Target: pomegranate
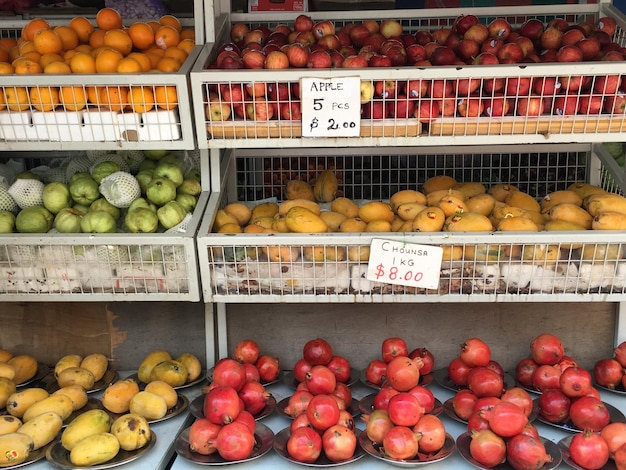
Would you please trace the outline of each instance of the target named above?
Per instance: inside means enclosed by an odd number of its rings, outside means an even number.
[[[423,453],[434,453],[442,449],[445,443],[446,433],[444,425],[440,418],[434,415],[423,415],[418,421],[412,429],[418,436],[418,441],[419,451]]]
[[[292,432],[296,429],[300,427],[304,427],[306,426],[311,427],[310,423],[309,422],[306,413],[301,413],[301,414],[291,421],[290,428],[290,432]]]
[[[488,410],[492,409],[495,405],[501,402],[501,399],[498,397],[479,397],[473,407],[473,411]]]
[[[215,424],[228,424],[235,420],[242,409],[242,402],[236,390],[231,387],[220,387],[218,386],[209,391],[205,396],[203,407],[204,417]]]
[[[326,340],[319,338],[307,341],[303,348],[303,358],[312,365],[325,365],[330,361],[333,355],[333,351],[331,345]]]
[[[390,418],[394,424],[411,427],[415,425],[420,418],[424,415],[424,408],[419,403],[416,397],[407,392],[401,392],[390,398],[387,411],[388,411]]]
[[[435,403],[435,398],[433,393],[427,388],[421,385],[417,385],[407,392],[416,397],[421,406],[424,408],[424,413],[430,413],[434,409]]]
[[[309,422],[313,428],[319,431],[323,431],[327,429],[338,422],[340,411],[336,400],[329,395],[323,394],[318,395],[314,395],[307,406],[306,412]]]
[[[376,395],[373,401],[373,405],[374,409],[382,409],[387,410],[389,401],[392,397],[400,392],[394,388],[388,385],[382,387]]]
[[[618,449],[626,443],[626,423],[616,422],[609,424],[603,428],[600,432],[600,434],[604,439],[607,443],[609,451],[610,456],[613,457]]]
[[[194,421],[189,430],[189,443],[191,451],[204,455],[210,455],[216,452],[215,440],[222,426],[214,423],[205,418],[199,418]]]
[[[614,349],[614,357],[622,366],[626,368],[626,341],[625,341],[621,343]]]
[[[504,377],[504,370],[500,363],[494,360],[490,360],[485,367],[486,367],[494,371],[500,375],[500,376]]]
[[[375,410],[371,413],[361,415],[361,419],[366,422],[365,431],[367,436],[374,444],[382,444],[385,435],[394,425],[390,418],[387,410]]]
[[[539,439],[539,432],[535,426],[531,423],[530,422],[526,424],[524,428],[520,434],[521,434]]]
[[[233,422],[223,426],[217,436],[215,445],[219,454],[224,460],[233,461],[242,460],[248,458],[252,454],[254,447],[256,441],[254,435],[244,423]]]
[[[295,380],[300,383],[304,382],[306,373],[311,369],[312,365],[307,361],[303,357],[295,363],[293,370]]]
[[[626,469],[626,444],[620,447],[615,453],[613,458],[616,466],[617,470],[622,470]]]
[[[542,468],[547,463],[552,462],[552,457],[548,454],[542,441],[537,438],[522,434],[518,434],[507,441],[507,447],[506,458],[508,463],[517,470],[533,470]]]
[[[266,406],[270,397],[270,394],[260,382],[250,381],[252,382],[246,382],[238,393],[244,404],[244,409],[254,415],[259,414]]]
[[[261,382],[260,381],[260,377],[259,372],[255,365],[254,364],[244,363],[244,367],[246,374],[246,382],[251,381]]]
[[[418,357],[422,359],[423,364],[420,369],[420,373],[422,376],[428,374],[432,372],[434,368],[434,363],[435,359],[433,354],[429,350],[425,348],[416,348],[408,354],[411,359]]]
[[[409,356],[408,348],[406,342],[402,338],[396,337],[391,337],[383,340],[381,349],[382,357],[384,362],[388,363],[396,357],[401,356]]]
[[[420,372],[419,374],[420,358],[411,359],[406,356],[398,356],[391,360],[387,365],[386,380],[392,387],[399,391],[407,391],[419,384]]]
[[[528,422],[528,418],[526,416],[518,406],[512,403],[502,401],[489,410],[483,410],[479,412],[486,418],[489,423],[491,430],[500,436],[505,438],[513,436],[520,433]]]
[[[289,417],[295,418],[306,411],[307,407],[313,396],[308,390],[296,390],[290,397],[284,411]]]
[[[592,378],[590,372],[581,367],[575,366],[571,366],[566,369],[560,374],[559,381],[561,391],[570,398],[575,398],[584,396],[588,394],[592,387]]]
[[[387,367],[387,363],[379,359],[376,359],[369,362],[365,370],[366,380],[372,384],[376,386],[380,386],[383,382],[385,377]]]
[[[513,388],[506,389],[500,398],[503,401],[512,403],[518,406],[528,418],[533,410],[533,399],[531,395],[527,391],[520,387],[511,387]]]
[[[482,465],[489,468],[494,467],[504,462],[506,457],[506,443],[502,438],[489,429],[471,433],[469,452],[473,459]]]
[[[268,355],[261,355],[255,364],[259,372],[260,380],[263,383],[270,383],[274,381],[279,377],[280,371],[279,361],[278,358]]]
[[[584,432],[575,434],[570,442],[569,449],[570,456],[573,462],[588,470],[597,470],[605,466],[610,458],[608,445],[606,441],[597,433],[587,429]]]
[[[288,438],[286,447],[289,455],[296,461],[304,463],[314,463],[319,457],[322,451],[323,445],[321,435],[311,427],[300,427],[293,431]]]
[[[521,360],[517,363],[515,370],[515,377],[518,383],[526,387],[533,387],[532,376],[534,372],[539,365],[533,359],[529,357]]]
[[[253,340],[249,339],[245,339],[238,342],[235,347],[233,355],[234,359],[242,363],[253,364],[257,361],[260,351],[259,345]]]
[[[454,357],[450,362],[448,366],[448,376],[451,381],[455,384],[461,387],[467,386],[467,376],[471,368],[459,357]]]
[[[461,346],[459,357],[460,357],[462,361],[470,367],[486,366],[491,359],[491,352],[489,347],[485,342],[478,338],[468,338]]]
[[[553,365],[558,363],[564,355],[564,347],[561,341],[556,335],[545,333],[538,336],[531,341],[530,346],[531,357],[540,365]]]
[[[593,375],[596,383],[601,386],[606,387],[610,389],[614,389],[622,383],[622,378],[624,375],[624,370],[620,362],[615,359],[600,359],[594,364],[593,371]]]
[[[549,389],[556,389],[560,388],[560,378],[561,372],[558,366],[550,365],[540,365],[535,371],[532,378],[533,382],[533,387],[540,392],[544,392]]]
[[[254,434],[256,431],[256,421],[253,415],[249,412],[245,410],[241,410],[237,417],[233,422],[237,422],[245,424],[250,430]]]
[[[353,456],[357,445],[357,440],[354,431],[342,425],[335,424],[324,431],[322,438],[323,450],[326,457],[333,462],[341,462],[347,460]]]
[[[335,390],[337,382],[335,375],[326,365],[315,365],[306,373],[304,382],[307,388],[313,395],[322,394],[330,394]]]
[[[564,371],[569,367],[578,366],[578,362],[573,358],[571,356],[565,355],[564,355],[558,363],[557,363],[562,373]]]
[[[246,371],[243,364],[232,358],[222,358],[215,365],[212,376],[212,382],[221,387],[230,387],[238,391],[242,388],[246,381]]]
[[[352,403],[352,393],[350,388],[344,383],[338,382],[332,394],[337,397],[344,401],[344,403],[348,406]]]
[[[474,406],[478,399],[478,397],[471,391],[467,389],[463,389],[456,392],[452,399],[452,407],[456,415],[462,420],[467,421],[470,417],[474,411]]]
[[[570,419],[575,427],[581,430],[590,430],[596,432],[600,432],[602,428],[610,423],[610,416],[608,410],[602,401],[592,396],[584,396],[573,401],[570,407]]]
[[[340,410],[339,417],[336,423],[353,430],[356,428],[355,422],[351,412],[347,410]]]
[[[336,378],[337,382],[346,383],[350,380],[351,371],[349,361],[345,357],[337,355],[333,355],[331,359],[326,365],[334,374]]]
[[[482,411],[474,411],[470,417],[467,421],[467,430],[470,434],[474,431],[478,431],[486,429],[490,429],[489,423],[487,419],[483,417]]]
[[[483,366],[472,368],[467,376],[468,388],[479,397],[485,397],[489,396],[494,397],[500,397],[504,390],[504,384],[503,377],[493,370]]]
[[[408,460],[412,459],[417,455],[418,449],[418,436],[409,427],[396,425],[385,434],[382,445],[382,450],[386,457],[397,460]]]
[[[569,411],[571,403],[571,399],[562,393],[560,389],[550,389],[543,392],[543,394],[538,397],[538,414],[548,422],[558,424],[565,423],[569,418]]]

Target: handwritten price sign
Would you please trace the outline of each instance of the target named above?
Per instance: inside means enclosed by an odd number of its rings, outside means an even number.
[[[360,77],[316,78],[305,78],[300,81],[302,116],[302,137],[360,137]]]
[[[370,248],[370,256],[368,264],[367,279],[380,282],[430,289],[438,289],[443,251],[441,247],[381,239],[373,239]]]

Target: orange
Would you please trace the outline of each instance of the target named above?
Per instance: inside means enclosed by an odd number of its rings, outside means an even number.
[[[154,45],[154,32],[151,27],[147,23],[143,22],[134,22],[128,29],[128,34],[130,37],[135,48],[140,50],[144,50]]]
[[[0,75],[9,75],[14,73],[14,67],[10,64],[12,63],[4,62],[0,62]]]
[[[37,31],[44,29],[49,29],[50,25],[46,19],[40,18],[35,18],[31,20],[22,28],[21,35],[25,40],[32,41]]]
[[[4,90],[5,97],[8,108],[12,111],[23,111],[29,109],[29,96],[28,91],[26,87],[5,87]]]
[[[96,17],[96,24],[98,28],[103,30],[118,29],[122,28],[123,24],[122,18],[120,14],[117,10],[108,7],[104,7],[97,12]]]
[[[38,62],[42,61],[41,60],[42,55],[39,53],[35,51],[30,51],[21,55],[20,58],[27,58],[34,61]]]
[[[41,87],[38,86],[30,88],[29,95],[30,101],[34,108],[40,111],[52,111],[59,103],[59,99],[58,88],[46,86]]]
[[[87,101],[87,96],[85,91],[83,87],[79,86],[62,86],[59,90],[59,100],[62,105],[64,105],[65,109],[69,111],[77,111],[82,109],[86,107]]]
[[[154,95],[151,89],[148,87],[139,86],[141,87],[131,87],[128,97],[130,105],[133,111],[134,112],[139,113],[148,112],[154,108]]]
[[[14,73],[24,75],[34,74],[38,74],[43,72],[42,68],[38,61],[35,61],[28,58],[23,57],[15,60],[12,64],[14,68]]]
[[[178,43],[177,47],[185,51],[187,55],[191,54],[195,47],[195,42],[191,39],[186,38],[188,39],[183,39]]]
[[[73,73],[87,74],[92,73],[96,73],[95,58],[91,54],[80,52],[78,52],[71,57],[70,62],[70,67]]]
[[[133,43],[130,37],[125,30],[119,29],[113,29],[106,31],[103,40],[103,46],[111,47],[121,52],[125,56],[131,52],[133,47]]]
[[[95,49],[104,45],[104,35],[106,34],[106,30],[105,30],[100,29],[95,31],[90,35],[88,44],[94,49]]]
[[[36,32],[32,41],[36,51],[43,55],[47,53],[59,53],[63,52],[63,43],[61,38],[53,29],[41,29]]]
[[[158,62],[156,68],[159,72],[170,73],[176,72],[180,69],[181,63],[177,59],[170,57],[162,57]]]
[[[169,47],[176,46],[180,41],[180,33],[173,27],[169,25],[163,25],[156,31],[155,36],[155,43],[159,48],[165,49]]]
[[[142,73],[143,71],[141,64],[132,58],[126,57],[122,59],[118,64],[116,72],[119,73]]]
[[[170,47],[165,50],[163,58],[164,57],[169,57],[173,58],[179,62],[182,65],[185,61],[187,57],[187,53],[182,49],[177,46],[173,46],[175,47]]]
[[[63,50],[65,51],[76,48],[79,44],[79,37],[77,32],[69,26],[62,25],[60,26],[56,26],[53,30],[61,39],[63,46]]]
[[[91,53],[92,52],[94,48],[88,44],[79,44],[74,50],[74,51],[79,52]]]
[[[160,109],[168,110],[175,109],[178,105],[177,91],[175,86],[156,86],[154,89],[155,102]]]
[[[157,21],[148,21],[147,23],[152,29],[154,33],[163,25]]]
[[[6,107],[6,99],[2,90],[0,90],[0,110],[4,110]]]
[[[36,49],[33,41],[29,40],[25,41],[20,42],[17,47],[19,52],[19,55],[23,55],[25,53],[33,51],[36,51]]]
[[[4,49],[0,47],[0,62],[5,62],[9,61],[10,55],[9,56],[9,51]]]
[[[86,18],[82,16],[78,16],[71,19],[68,25],[71,28],[76,32],[80,43],[85,44],[89,42],[89,36],[93,33],[95,29],[92,23]]]
[[[15,60],[20,54],[19,50],[19,46],[15,45],[17,46],[15,46],[9,50],[9,61],[11,62]]]
[[[168,25],[174,27],[179,33],[181,32],[183,28],[178,18],[172,15],[168,14],[167,14],[160,17],[158,22],[162,25]]]
[[[128,103],[128,88],[121,86],[106,86],[101,88],[99,95],[100,103],[112,111],[121,111]]]
[[[44,66],[43,71],[46,74],[70,74],[72,73],[71,69],[69,65],[62,61],[55,61],[51,62]]]
[[[86,91],[88,102],[97,105],[100,103],[100,92],[102,88],[101,86],[95,87],[97,86],[88,86],[90,87],[86,87]]]
[[[54,53],[49,53],[41,56],[39,60],[40,65],[45,69],[45,68],[49,63],[56,62],[63,62],[64,59],[62,55]]]
[[[180,32],[180,36],[181,40],[188,39],[192,40],[195,44],[195,30],[192,28],[185,28]]]
[[[123,56],[118,50],[111,48],[104,47],[97,55],[95,59],[95,67],[97,73],[115,73],[117,69],[118,63],[122,60]]]
[[[17,40],[13,38],[9,37],[3,37],[5,38],[0,38],[0,47],[8,51],[13,47],[17,46]]]
[[[147,54],[140,52],[132,52],[126,57],[133,59],[138,62],[141,66],[143,72],[148,72],[152,67],[151,62]]]
[[[158,62],[160,61],[163,56],[164,55],[153,51],[151,51],[146,53],[146,58],[147,56],[151,63],[151,69],[157,69]],[[162,49],[161,52],[163,52]]]

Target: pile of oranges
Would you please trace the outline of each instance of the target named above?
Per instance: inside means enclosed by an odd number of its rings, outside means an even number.
[[[19,38],[4,37],[0,39],[0,75],[43,74],[136,74],[152,72],[174,73],[178,71],[195,46],[194,29],[184,28],[174,15],[164,15],[156,21],[135,22],[127,27],[123,25],[123,18],[116,9],[105,7],[97,12],[95,23],[84,17],[74,17],[66,25],[52,26],[43,18],[32,19],[23,27]],[[7,108],[12,111],[23,111],[32,108],[42,111],[50,111],[61,105],[67,111],[81,110],[89,104],[114,111],[129,109],[135,112],[146,112],[155,108],[168,110],[176,107],[178,103],[176,88],[172,86],[110,86],[69,86],[4,86],[0,95],[0,110]]]

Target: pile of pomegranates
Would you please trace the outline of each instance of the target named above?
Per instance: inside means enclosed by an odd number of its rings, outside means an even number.
[[[280,368],[279,359],[273,356],[265,354],[261,354],[259,345],[253,339],[243,339],[236,344],[233,353],[232,358],[241,363],[246,370],[248,380],[255,380],[264,384],[268,384],[278,379],[280,372]]]
[[[350,361],[343,356],[334,354],[332,346],[327,340],[320,338],[308,340],[303,347],[303,354],[301,358],[296,361],[293,370],[295,380],[299,383],[310,382],[315,386],[318,370],[322,376],[326,375],[325,372],[330,371],[334,377],[336,382],[346,384],[351,378]]]
[[[614,350],[614,354],[612,358],[604,358],[600,359],[594,364],[593,371],[593,376],[597,385],[613,390],[617,388],[622,390],[626,389],[626,376],[624,372],[626,365],[626,342],[621,342]]]
[[[480,338],[472,337],[464,341],[460,346],[459,355],[451,360],[448,365],[447,371],[449,380],[458,387],[467,388],[479,397],[490,396],[499,397],[504,391],[504,371],[501,365],[496,361],[492,359],[490,347]]]

